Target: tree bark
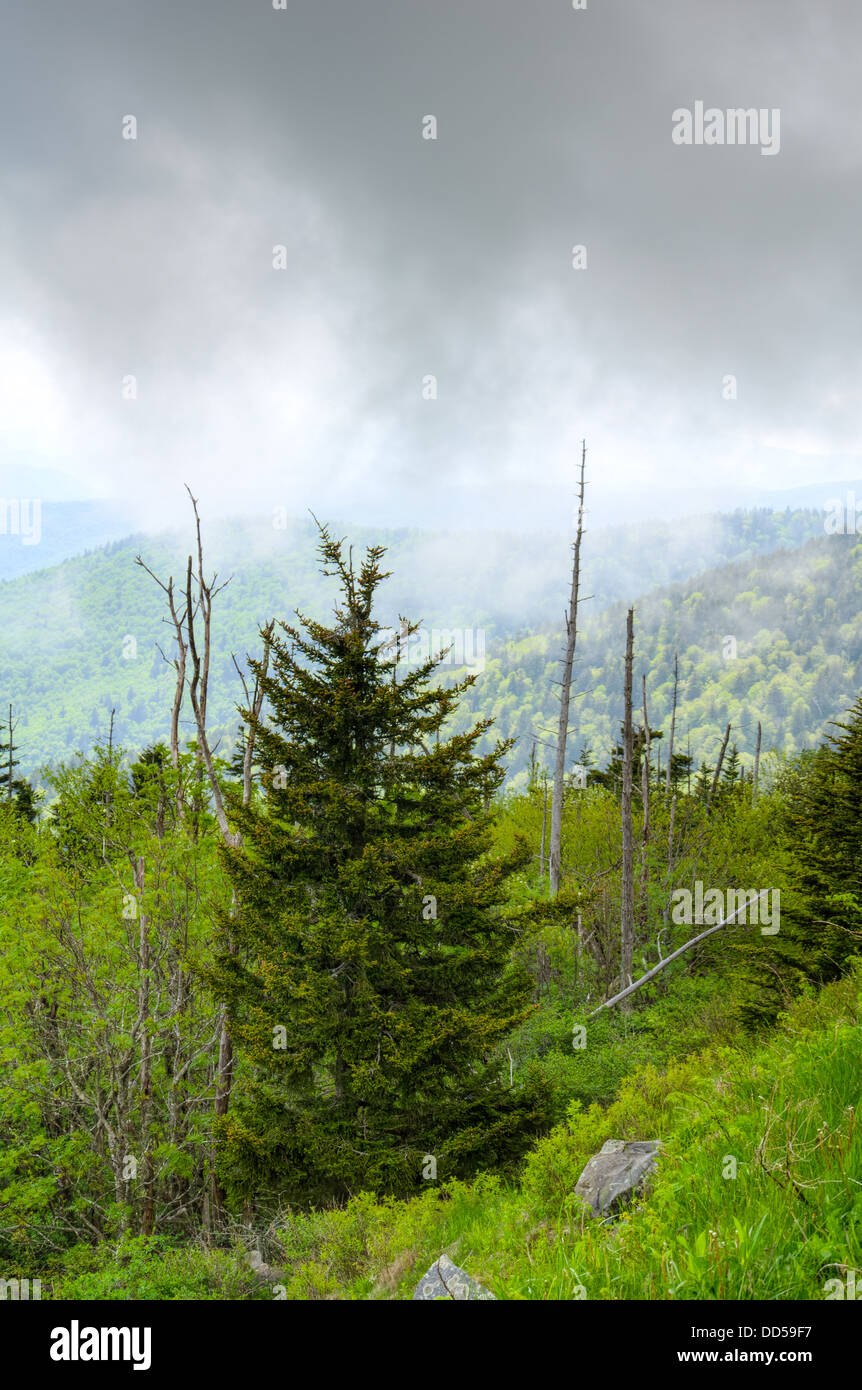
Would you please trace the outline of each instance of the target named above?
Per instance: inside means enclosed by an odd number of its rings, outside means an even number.
[[[744,907],[751,906],[771,890],[765,889],[758,894],[757,898],[737,909],[730,916],[691,939],[650,970],[636,982],[628,986],[610,999],[603,1002],[588,1017],[592,1017],[603,1009],[609,1008],[624,1000],[651,980],[654,976],[684,953],[705,939],[725,925],[729,924]]]
[[[729,723],[726,728],[725,734],[709,792],[707,797],[706,806],[708,812],[718,785],[722,766],[731,731],[731,724]]]
[[[13,707],[10,703],[8,715],[9,742],[8,747],[8,760],[7,777],[6,796],[7,802],[11,805],[13,797],[13,733],[14,729],[13,722]]]
[[[141,1186],[142,1196],[141,1219],[141,1234],[148,1237],[153,1234],[155,1217],[154,1206],[154,1176],[150,1129],[152,1105],[152,1064],[151,1053],[152,1041],[149,1026],[149,1008],[150,960],[147,916],[144,910],[144,859],[139,857],[135,866],[135,883],[138,894],[140,978],[139,1012],[141,1017],[141,1066],[140,1081],[141,1143]]]
[[[632,691],[633,633],[633,609],[629,609],[627,616],[624,691],[624,706],[621,810],[622,826],[622,897],[621,920],[621,978],[624,985],[631,980],[634,943],[634,870],[632,806],[633,752]]]
[[[671,725],[670,729],[666,784],[666,789],[669,793],[672,788],[672,763],[674,744],[678,689],[678,654],[675,654],[674,669],[674,686]]]
[[[642,677],[642,687],[644,730],[644,744],[641,773],[641,784],[643,812],[642,854],[640,884],[640,907],[641,925],[646,928],[647,916],[648,856],[650,837],[650,784],[651,762],[650,755],[651,745],[650,730],[648,718],[646,687],[646,678],[645,673]]]
[[[555,896],[559,891],[561,879],[561,841],[566,749],[568,731],[573,662],[576,645],[580,574],[580,555],[583,532],[585,458],[587,447],[583,441],[580,470],[578,522],[574,550],[570,602],[566,622],[567,639],[563,667],[552,801],[550,841],[550,885]]]

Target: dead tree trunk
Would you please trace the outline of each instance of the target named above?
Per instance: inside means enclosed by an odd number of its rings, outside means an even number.
[[[242,804],[247,807],[251,798],[253,760],[257,726],[264,700],[262,680],[266,678],[275,626],[275,622],[271,621],[260,631],[264,643],[262,663],[250,693],[246,679],[237,661],[236,656],[232,652],[232,661],[241,681],[246,699],[246,705],[249,717],[247,734],[243,760],[243,789]]]
[[[165,585],[138,557],[137,561],[156,581],[166,595],[180,655],[174,662],[177,671],[177,684],[172,715],[171,735],[172,759],[178,759],[178,718],[186,676],[187,657],[190,657],[191,673],[187,684],[196,727],[198,759],[204,769],[223,843],[229,848],[238,848],[242,842],[241,834],[230,829],[220,786],[216,775],[207,726],[207,706],[211,653],[213,600],[230,580],[216,587],[217,574],[209,582],[205,579],[201,526],[197,500],[186,486],[194,511],[197,559],[197,573],[191,555],[187,562],[184,611],[178,614],[175,603],[172,577]],[[263,656],[251,696],[243,678],[250,719],[243,766],[243,805],[250,801],[256,727],[263,703],[263,682],[267,672],[274,623],[270,623],[262,631],[264,642]],[[228,1112],[234,1072],[234,1058],[226,1011],[222,1009],[220,1022],[214,1113],[221,1120]],[[225,1194],[213,1169],[212,1178],[212,1217],[217,1220],[224,1215]],[[228,942],[229,951],[234,952],[234,943]],[[198,616],[201,620],[199,633],[197,626]]]
[[[674,743],[678,690],[678,654],[675,654],[674,669],[674,685],[671,722],[669,740],[666,786],[666,790],[670,792],[672,788],[672,763]]]
[[[8,759],[6,783],[6,796],[7,802],[11,805],[13,797],[13,780],[14,752],[13,735],[14,731],[13,716],[13,707],[10,703],[8,713]]]
[[[563,666],[552,800],[550,843],[550,879],[551,891],[555,895],[559,892],[561,877],[561,840],[566,748],[568,732],[573,662],[576,645],[580,574],[580,554],[583,531],[585,462],[586,446],[584,441],[582,445],[582,457],[580,466],[579,503],[577,528],[573,559],[572,580],[569,609],[566,618],[567,639]]]
[[[147,915],[144,909],[144,859],[139,857],[136,861],[134,878],[138,896],[139,926],[139,1014],[141,1021],[140,1084],[141,1170],[142,1207],[141,1212],[141,1235],[150,1237],[153,1233],[155,1220],[154,1203],[154,1169],[150,1130],[152,1107],[152,1041],[149,1023],[150,958]]]
[[[708,812],[716,791],[731,730],[731,726],[729,723],[726,729],[724,738],[717,763],[715,769],[711,786],[707,797],[706,806]]]
[[[166,585],[144,562],[139,554],[135,562],[152,578],[165,594],[177,648],[177,656],[169,659],[157,643],[157,648],[165,661],[173,665],[176,671],[176,680],[170,721],[170,752],[172,768],[179,769],[179,721],[185,689],[187,648],[186,633],[187,610],[177,611],[172,575]],[[185,811],[184,790],[179,776],[176,783],[176,803],[178,819],[183,820]]]
[[[647,924],[648,855],[650,838],[650,808],[651,742],[647,708],[646,679],[645,673],[642,678],[643,713],[644,727],[644,741],[641,774],[641,785],[643,809],[642,851],[640,885],[640,911],[641,925],[645,928]]]
[[[752,793],[752,801],[756,798],[758,787],[759,770],[760,760],[762,730],[760,721],[758,720],[756,745],[753,774]]]
[[[621,919],[621,981],[624,987],[631,979],[634,943],[634,870],[632,806],[633,754],[632,691],[633,633],[633,609],[629,609],[627,617],[624,689],[624,719],[622,733],[623,754],[622,759],[622,896]]]
[[[590,1018],[604,1009],[610,1008],[621,1002],[627,1001],[628,997],[656,976],[659,972],[686,952],[732,921],[744,907],[740,907],[720,922],[691,939],[644,974],[638,981],[631,984],[610,999],[606,1000],[586,1017]],[[752,906],[768,893],[769,889],[760,891],[757,897],[744,906]]]

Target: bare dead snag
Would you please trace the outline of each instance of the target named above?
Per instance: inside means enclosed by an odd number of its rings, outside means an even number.
[[[267,674],[275,625],[275,621],[271,621],[260,631],[263,638],[263,654],[259,669],[256,673],[253,689],[250,694],[246,678],[233,653],[232,659],[241,681],[246,699],[246,706],[250,715],[243,761],[243,791],[242,804],[247,807],[251,798],[253,760],[257,726],[264,699],[263,683]]]
[[[637,981],[631,984],[611,998],[605,1001],[587,1017],[592,1017],[602,1010],[615,1006],[653,979],[659,972],[686,952],[729,923],[743,910],[757,902],[771,890],[765,889],[760,892],[756,898],[738,908],[729,916],[689,941],[665,958]]]
[[[179,769],[179,722],[185,690],[187,647],[185,629],[187,610],[178,611],[176,604],[173,576],[165,583],[147,566],[139,554],[135,561],[154,581],[165,595],[177,649],[177,657],[169,658],[159,645],[157,648],[165,662],[174,666],[176,673],[176,680],[171,713],[170,732],[170,753],[172,768]],[[182,783],[178,778],[176,790],[177,817],[182,820],[186,811]]]
[[[674,744],[678,689],[678,654],[675,654],[674,667],[674,685],[671,722],[669,740],[666,785],[666,789],[669,793],[672,788],[672,764]]]
[[[576,646],[580,575],[580,557],[583,529],[586,445],[583,440],[580,469],[578,522],[574,550],[570,602],[566,620],[567,638],[563,666],[551,812],[550,845],[550,879],[551,891],[555,895],[559,892],[561,877],[561,842],[566,750],[568,732],[573,663]]]
[[[203,557],[199,514],[196,500],[187,485],[195,516],[199,571],[194,575],[192,557],[188,559],[186,579],[186,627],[192,674],[188,686],[197,735],[198,756],[205,768],[213,802],[213,806],[223,840],[228,847],[237,848],[241,842],[241,837],[230,830],[221,790],[215,770],[206,723],[211,644],[212,603],[216,595],[223,590],[230,581],[216,587],[216,574],[208,584],[203,574]],[[199,612],[203,629],[199,638],[196,629],[196,618]]]
[[[712,782],[707,798],[706,805],[707,812],[709,810],[718,785],[723,762],[731,731],[731,724],[729,723],[726,728],[724,738],[716,765]]]
[[[548,800],[547,777],[546,771],[543,776],[543,802],[542,827],[540,857],[540,874],[543,879],[545,868],[545,858]]]
[[[633,609],[629,608],[627,616],[624,691],[624,704],[621,813],[622,825],[622,895],[621,918],[621,976],[623,983],[631,979],[634,943],[634,867],[632,811],[633,750],[632,693],[633,633]]]
[[[138,899],[139,927],[139,992],[138,1009],[141,1020],[140,1053],[141,1062],[140,1083],[141,1141],[142,1145],[141,1166],[142,1207],[141,1214],[141,1234],[146,1237],[153,1234],[155,1217],[154,1206],[154,1170],[150,1130],[152,1106],[152,1064],[151,1051],[152,1043],[149,1025],[150,1005],[149,997],[150,979],[150,958],[147,914],[144,909],[145,868],[143,858],[137,857],[135,864],[134,878]]]
[[[194,513],[197,567],[195,572],[193,556],[188,557],[185,580],[185,607],[179,612],[175,598],[173,577],[165,584],[137,556],[137,561],[155,581],[166,596],[179,654],[174,661],[177,677],[171,724],[171,756],[175,767],[179,761],[179,717],[184,691],[188,690],[197,736],[197,759],[205,772],[221,836],[226,847],[236,849],[242,844],[242,834],[231,830],[215,768],[207,727],[207,709],[212,640],[212,608],[215,597],[230,581],[217,585],[217,573],[208,582],[205,576],[201,526],[197,500],[186,485]],[[214,1112],[216,1118],[223,1118],[228,1113],[234,1073],[234,1058],[226,1011],[222,1009],[219,1023],[218,1050]],[[274,623],[263,629],[264,649],[262,668],[256,679],[251,699],[244,683],[250,713],[252,717],[243,768],[243,805],[250,802],[256,721],[263,705],[262,681],[267,671]],[[212,1218],[224,1218],[225,1193],[213,1169],[211,1182]],[[235,951],[234,942],[228,941],[228,950]],[[178,809],[181,815],[184,804],[181,799]]]
[[[642,677],[643,713],[644,725],[644,742],[641,772],[641,784],[643,811],[642,854],[640,884],[640,905],[641,923],[645,928],[647,921],[648,856],[650,837],[650,786],[651,764],[650,756],[651,740],[648,716],[646,688],[646,678],[645,673]]]

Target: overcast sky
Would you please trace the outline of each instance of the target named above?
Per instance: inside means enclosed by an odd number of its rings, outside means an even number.
[[[861,475],[862,127],[858,112],[862,9],[857,0],[595,0],[579,11],[567,0],[289,0],[283,12],[266,0],[79,0],[21,5],[4,19],[0,239],[0,463],[41,464],[73,475],[81,492],[125,498],[148,525],[175,520],[187,479],[214,509],[285,508],[390,524],[510,525],[565,522],[579,440],[587,436],[592,496],[630,516],[644,495],[708,497]],[[780,147],[674,144],[673,111],[705,107],[780,110]],[[423,399],[423,377],[437,377],[437,400]],[[586,269],[573,269],[573,245],[586,246]],[[436,117],[437,140],[423,139],[423,118]],[[123,139],[124,117],[136,117],[137,139]],[[286,269],[273,269],[273,247],[286,247]],[[135,376],[137,399],[122,398],[127,376]]]

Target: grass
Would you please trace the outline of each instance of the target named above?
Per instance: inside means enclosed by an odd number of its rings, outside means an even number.
[[[287,1297],[409,1298],[419,1277],[443,1250],[502,1299],[823,1299],[828,1281],[854,1270],[862,1287],[862,1142],[855,1115],[862,1073],[862,965],[842,981],[797,1002],[767,1043],[746,1047],[719,1047],[659,1070],[648,1065],[626,1080],[610,1107],[572,1105],[568,1119],[537,1145],[517,1186],[487,1175],[470,1184],[455,1183],[410,1202],[381,1204],[361,1195],[345,1211],[291,1216],[281,1225],[280,1256],[289,1270]],[[595,1222],[572,1192],[586,1160],[609,1138],[663,1138],[664,1156],[650,1192],[615,1221]]]
[[[816,1300],[845,1285],[850,1270],[862,1290],[862,1141],[856,1115],[862,1069],[862,960],[843,980],[797,1000],[767,1041],[719,1045],[660,1069],[648,1064],[624,1080],[610,1106],[572,1104],[567,1118],[534,1148],[516,1184],[492,1175],[433,1187],[410,1201],[382,1200],[360,1193],[344,1209],[282,1215],[257,1237],[265,1259],[282,1270],[280,1283],[262,1287],[247,1276],[240,1251],[172,1250],[160,1239],[87,1256],[84,1268],[71,1269],[43,1290],[43,1298],[408,1299],[424,1271],[444,1251],[501,1299]],[[586,1160],[611,1138],[662,1138],[665,1151],[650,1190],[614,1220],[597,1222],[573,1193]]]

